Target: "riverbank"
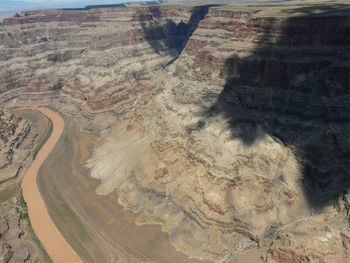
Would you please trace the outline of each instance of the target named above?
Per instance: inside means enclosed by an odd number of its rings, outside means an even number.
[[[157,262],[177,263],[181,262],[192,263],[200,261],[189,259],[183,254],[179,252],[170,244],[168,234],[162,231],[160,225],[145,225],[139,226],[135,223],[140,215],[125,210],[118,202],[119,195],[115,192],[105,196],[96,195],[96,189],[100,183],[96,180],[91,178],[89,169],[85,167],[86,162],[91,156],[91,152],[94,144],[99,143],[99,134],[85,133],[80,131],[80,126],[71,118],[62,114],[65,122],[65,128],[62,136],[57,145],[40,169],[38,177],[38,185],[50,215],[57,227],[65,238],[79,255],[84,262],[128,262],[132,263]]]
[[[33,163],[25,175],[22,184],[23,195],[28,207],[28,212],[33,229],[48,253],[54,262],[82,262],[77,254],[62,236],[51,219],[47,211],[43,200],[41,197],[36,181],[38,170],[49,155],[58,141],[62,134],[64,129],[64,121],[58,114],[47,108],[39,108],[38,110],[52,121],[53,126],[52,133],[50,137],[38,153]]]

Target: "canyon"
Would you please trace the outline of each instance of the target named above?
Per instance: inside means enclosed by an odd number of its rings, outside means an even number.
[[[31,151],[39,141],[47,124],[47,120],[37,115],[29,113],[24,113],[20,111],[13,113],[6,109],[0,107],[0,127],[1,135],[0,146],[0,162],[1,166],[0,171],[1,178],[0,193],[0,248],[0,262],[47,262],[47,255],[43,249],[39,241],[36,239],[29,220],[27,207],[20,190],[20,183],[24,173],[32,161]],[[32,119],[29,121],[25,118]]]
[[[32,121],[23,119],[8,111],[21,106],[49,106],[62,114],[67,127],[57,148],[44,164],[38,179],[39,188],[53,220],[62,234],[85,262],[98,262],[97,254],[107,262],[295,262],[350,262],[350,180],[349,171],[350,92],[350,5],[339,1],[290,1],[281,3],[168,3],[146,6],[113,6],[63,10],[45,10],[27,11],[4,20],[0,25],[0,101],[5,110],[0,110],[0,178],[2,187],[8,187],[8,180],[14,177],[19,182],[31,161],[28,157],[37,143],[38,129]],[[82,230],[88,238],[79,240],[55,209],[64,209],[62,204]],[[59,205],[55,206],[52,196],[61,196]],[[85,252],[94,247],[95,253]]]

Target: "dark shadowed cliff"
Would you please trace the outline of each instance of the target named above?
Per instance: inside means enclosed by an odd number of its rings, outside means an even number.
[[[289,1],[284,3],[244,4],[164,4],[155,6],[90,8],[79,10],[51,10],[26,12],[17,17],[6,19],[0,28],[0,99],[7,108],[16,105],[50,105],[71,116],[80,123],[81,130],[98,133],[98,142],[91,147],[91,154],[82,161],[89,169],[90,176],[98,180],[96,195],[106,196],[115,202],[104,203],[103,208],[112,207],[118,202],[127,210],[135,212],[137,225],[158,224],[168,234],[171,245],[188,257],[219,262],[346,262],[350,256],[349,199],[350,175],[348,159],[350,155],[348,136],[350,129],[349,109],[350,57],[350,10],[348,4],[307,1],[300,3]],[[94,219],[82,205],[79,213],[88,217],[100,240],[110,240],[117,237],[105,228],[117,229],[112,220]],[[130,250],[106,250],[115,259],[132,251],[156,261],[149,253],[128,242]],[[140,235],[140,243],[149,241]],[[78,208],[81,200],[75,200]]]

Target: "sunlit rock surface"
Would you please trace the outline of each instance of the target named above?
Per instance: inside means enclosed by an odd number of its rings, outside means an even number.
[[[171,244],[189,256],[222,262],[346,262],[349,257],[350,238],[348,188],[350,184],[348,159],[349,153],[349,99],[350,15],[349,6],[344,4],[308,5],[298,6],[292,3],[283,5],[255,5],[223,4],[200,6],[185,4],[80,10],[56,10],[25,12],[20,17],[6,18],[0,28],[0,96],[6,106],[49,103],[80,120],[83,131],[101,132],[101,137],[86,165],[91,169],[91,176],[102,181],[96,191],[103,196],[117,190],[120,202],[124,207],[140,214],[139,224],[158,223],[169,233]]]

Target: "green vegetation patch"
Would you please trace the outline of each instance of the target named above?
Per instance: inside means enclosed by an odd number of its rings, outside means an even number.
[[[43,146],[47,141],[51,135],[53,130],[53,124],[51,119],[48,119],[48,127],[47,131],[44,136],[43,135],[39,143],[35,149],[33,153],[33,160],[35,160],[38,153]]]
[[[38,113],[34,113],[25,111],[19,111],[18,114],[19,115],[23,118],[32,122],[36,123],[40,120],[39,119]]]
[[[15,196],[16,196],[18,189],[18,187],[16,186],[12,186],[14,187],[9,187],[1,191],[0,192],[0,203],[3,202],[7,201],[11,198]]]
[[[24,209],[22,210],[27,210],[27,204],[23,196],[22,188],[20,192],[19,202],[20,206]]]

